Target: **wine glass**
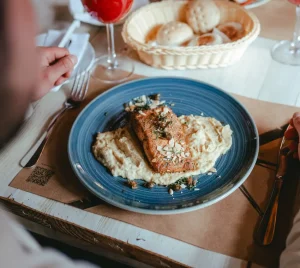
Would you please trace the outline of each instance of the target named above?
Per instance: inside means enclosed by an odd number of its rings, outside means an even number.
[[[117,55],[115,51],[114,32],[114,23],[116,23],[123,19],[127,14],[132,6],[133,0],[82,0],[84,6],[90,14],[101,22],[106,24],[108,47],[108,55],[99,57],[95,61],[95,65],[94,72],[93,76],[107,83],[117,83],[121,82],[125,80],[132,74],[134,70],[134,66],[132,62],[128,60],[127,56],[121,55]]]
[[[295,65],[300,65],[300,0],[287,0],[290,2],[296,5],[296,18],[297,16],[296,22],[293,39],[292,41],[284,40],[277,43],[272,49],[271,54],[273,59],[279,62],[284,64]]]

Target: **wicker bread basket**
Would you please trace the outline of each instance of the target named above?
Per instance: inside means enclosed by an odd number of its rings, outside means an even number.
[[[256,16],[238,5],[224,0],[215,1],[219,8],[221,13],[221,23],[233,21],[241,23],[244,27],[245,31],[245,36],[234,42],[219,45],[191,47],[180,47],[152,46],[146,43],[146,39],[149,33],[161,25],[171,21],[179,21],[186,22],[185,15],[186,6],[188,1],[164,1],[151,4],[141,8],[130,15],[126,21],[123,28],[122,35],[125,42],[138,53],[140,60],[149,65],[157,68],[161,68],[169,70],[176,69],[182,70],[185,69],[210,68],[226,67],[238,61],[242,56],[249,45],[253,42],[260,32],[260,25]]]

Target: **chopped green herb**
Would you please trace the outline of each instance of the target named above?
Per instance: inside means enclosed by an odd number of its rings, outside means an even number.
[[[154,95],[150,95],[149,98],[153,100],[159,101],[160,99],[160,94],[152,94]]]
[[[192,177],[187,177],[189,178],[183,177],[176,181],[176,182],[169,185],[168,186],[169,189],[173,189],[171,190],[177,191],[181,189],[181,185],[186,185],[186,188],[189,190],[194,190],[195,186],[196,188],[197,179],[193,180]]]

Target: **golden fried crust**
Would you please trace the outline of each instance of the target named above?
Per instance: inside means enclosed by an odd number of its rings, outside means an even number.
[[[169,107],[159,107],[157,108],[133,113],[131,117],[131,124],[139,140],[141,141],[143,148],[148,160],[154,171],[162,174],[167,173],[182,172],[194,170],[195,166],[191,159],[189,149],[187,148],[182,126],[177,117]]]

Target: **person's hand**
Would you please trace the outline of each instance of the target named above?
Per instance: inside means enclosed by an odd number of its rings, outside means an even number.
[[[300,133],[300,112],[298,112],[294,114],[293,117],[290,121],[290,125],[291,127],[287,130],[285,134],[285,138],[288,140],[292,140],[292,141],[289,146],[290,151],[294,153],[293,154],[294,158],[299,158],[300,160],[300,139],[299,141]]]
[[[39,87],[33,97],[35,101],[43,97],[50,89],[63,83],[67,79],[71,76],[72,71],[74,67],[77,62],[77,57],[70,54],[68,50],[64,48],[54,47],[38,47],[37,50],[39,58],[40,74],[40,80]]]

